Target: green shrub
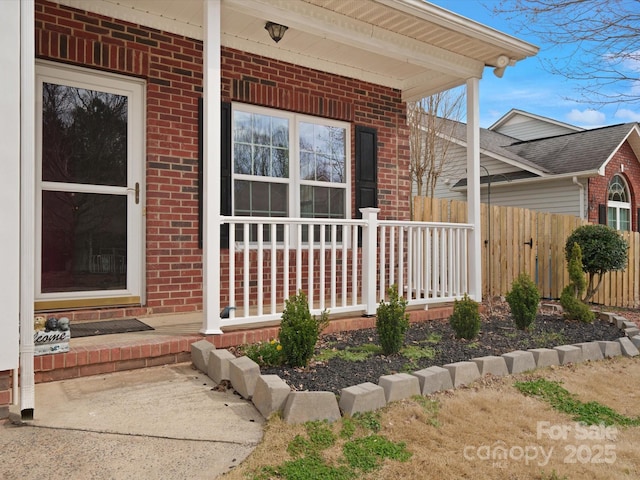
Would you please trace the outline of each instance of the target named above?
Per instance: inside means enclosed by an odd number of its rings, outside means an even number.
[[[282,351],[286,363],[293,367],[302,367],[307,365],[314,352],[315,345],[321,332],[328,324],[328,313],[324,310],[318,319],[310,313],[307,297],[301,290],[298,295],[294,295],[286,300],[279,332],[279,341],[282,347]]]
[[[569,319],[578,320],[589,323],[595,319],[595,315],[586,304],[580,300],[585,288],[586,282],[582,266],[583,264],[582,259],[581,246],[576,242],[572,246],[568,260],[568,270],[570,282],[562,291],[560,299],[560,303],[563,308],[565,318]]]
[[[404,344],[405,334],[409,326],[408,316],[406,312],[407,301],[403,297],[399,297],[398,290],[396,285],[392,285],[387,292],[389,299],[388,304],[382,299],[376,311],[376,327],[379,340],[384,354],[387,355],[398,353],[400,349]]]
[[[511,313],[518,329],[524,330],[530,327],[534,322],[537,315],[540,299],[540,294],[535,284],[526,273],[521,273],[512,284],[512,289],[506,294],[506,300],[510,307]]]
[[[279,341],[274,339],[269,342],[249,345],[243,348],[244,354],[261,366],[278,366],[283,364],[284,360],[283,348]]]
[[[457,338],[462,338],[470,340],[474,338],[479,332],[481,323],[479,311],[479,304],[470,298],[466,293],[461,300],[455,300],[454,303],[453,313],[450,318],[450,323],[455,333]]]
[[[628,261],[628,244],[622,237],[619,232],[606,225],[589,224],[576,228],[567,239],[565,246],[565,259],[569,261],[574,243],[580,245],[582,256],[581,269],[588,274],[588,283],[583,301],[589,302],[597,291],[602,281],[603,275],[607,272],[625,269]]]

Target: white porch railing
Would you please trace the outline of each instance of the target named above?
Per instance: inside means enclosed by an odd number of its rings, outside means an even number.
[[[452,301],[468,291],[468,238],[473,226],[468,224],[398,221],[381,221],[377,219],[378,209],[365,208],[362,220],[249,217],[223,217],[222,222],[229,225],[229,251],[222,251],[220,283],[221,305],[227,306],[220,320],[220,328],[280,320],[286,299],[301,290],[307,295],[312,313],[317,314],[325,309],[332,313],[356,313],[374,315],[380,298],[386,298],[387,287],[396,284],[411,306]]]

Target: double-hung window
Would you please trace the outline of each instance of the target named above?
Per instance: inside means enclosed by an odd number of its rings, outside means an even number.
[[[238,216],[312,218],[343,219],[349,217],[350,183],[349,179],[350,165],[350,127],[348,123],[235,103],[233,110],[233,214]],[[283,227],[279,226],[277,232],[277,241],[283,241]],[[242,239],[242,231],[238,227],[235,238]],[[255,227],[250,234],[252,242],[256,237]],[[269,240],[269,231],[265,229],[265,240]],[[308,232],[305,228],[303,240],[307,238]]]

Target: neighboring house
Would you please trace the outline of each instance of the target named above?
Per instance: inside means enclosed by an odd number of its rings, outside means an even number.
[[[619,230],[640,231],[640,128],[636,122],[586,130],[581,128],[518,110],[512,110],[488,129],[481,129],[480,134],[482,201],[486,203],[489,192],[492,205],[512,206],[553,213],[574,215],[592,222],[608,224]],[[447,140],[455,144],[450,148],[446,171],[439,180],[436,197],[466,200],[466,153],[465,126],[458,123],[451,138]]]
[[[378,270],[377,218],[391,231],[408,220],[410,194],[408,136],[405,102],[466,84],[472,136],[478,132],[478,84],[486,66],[511,65],[538,52],[534,46],[418,0],[118,0],[23,0],[3,3],[0,24],[2,129],[3,160],[0,256],[5,276],[0,281],[3,335],[0,341],[0,410],[6,402],[9,369],[16,369],[20,358],[23,411],[33,408],[33,314],[68,316],[73,321],[203,311],[203,334],[221,333],[223,327],[278,318],[283,299],[300,288],[308,289],[314,308],[331,308],[332,312],[373,312],[386,280],[402,282],[407,267],[391,265]],[[438,286],[437,300],[450,300],[465,293],[480,298],[479,202],[470,202],[470,223],[457,257],[474,259],[459,269],[432,276],[450,287]],[[478,150],[470,147],[468,170],[478,173]],[[226,305],[237,306],[225,320],[220,313]],[[377,206],[361,219],[360,208]]]

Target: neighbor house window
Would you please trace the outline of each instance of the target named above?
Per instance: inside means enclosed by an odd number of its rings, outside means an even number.
[[[631,211],[630,194],[626,182],[623,177],[619,175],[615,175],[609,184],[607,211],[607,220],[609,226],[617,230],[631,231]]]
[[[350,126],[346,123],[252,106],[235,104],[233,112],[233,196],[234,216],[333,218],[347,218],[350,193],[348,177]],[[283,233],[281,228],[277,234],[280,241]],[[241,231],[237,229],[237,237],[241,239]],[[264,239],[268,241],[268,233],[266,229]],[[250,239],[255,240],[255,230]]]

